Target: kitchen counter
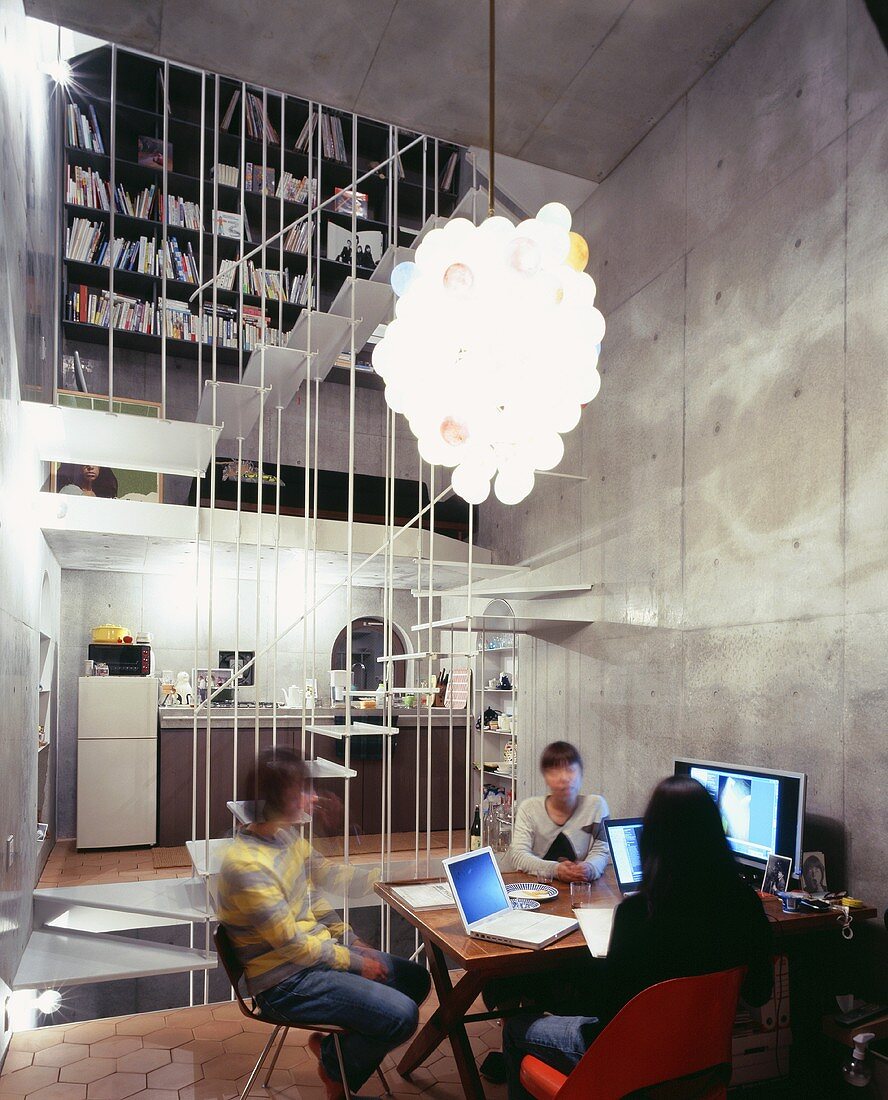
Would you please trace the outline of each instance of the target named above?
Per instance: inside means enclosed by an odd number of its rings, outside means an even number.
[[[256,720],[258,712],[258,746],[261,751],[276,745],[299,750],[302,738],[302,711],[283,707],[239,708],[236,738],[233,707],[214,708],[209,729],[205,712],[198,714],[195,761],[194,713],[191,707],[160,708],[159,758],[158,845],[177,846],[192,838],[192,776],[197,776],[196,839],[203,839],[205,818],[204,782],[207,742],[211,745],[210,838],[231,834],[232,818],[226,802],[239,798],[251,798],[250,779],[256,748]],[[398,732],[391,740],[392,830],[398,832],[415,829],[418,768],[420,821],[425,825],[427,759],[429,748],[427,709],[418,716],[415,709],[394,710]],[[350,741],[350,765],[359,774],[348,782],[350,828],[355,833],[381,833],[383,760],[379,751],[379,737],[371,734]],[[451,711],[435,707],[431,713],[432,732],[431,744],[433,784],[431,829],[446,829],[449,816],[447,775],[449,767]],[[453,821],[465,821],[466,712],[452,712],[453,782]],[[343,763],[346,741],[314,733],[314,752],[319,757]],[[347,789],[342,779],[316,780],[316,789],[344,797]],[[316,708],[312,724],[319,725],[345,715],[343,708]],[[351,712],[355,723],[384,714],[383,710],[367,708]],[[236,791],[234,781],[235,739],[237,763]]]

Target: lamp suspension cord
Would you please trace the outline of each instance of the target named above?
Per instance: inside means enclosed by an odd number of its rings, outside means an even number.
[[[494,217],[495,171],[495,0],[489,0],[489,154],[488,215]]]

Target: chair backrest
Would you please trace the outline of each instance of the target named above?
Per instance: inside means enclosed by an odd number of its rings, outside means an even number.
[[[251,1017],[255,1015],[246,1003],[240,991],[240,981],[243,975],[244,969],[238,957],[233,944],[224,926],[220,922],[214,932],[214,940],[218,955],[235,994],[240,1008],[243,1013]]]
[[[599,1100],[619,1100],[628,1093],[677,1078],[697,1073],[732,1060],[732,1028],[745,967],[703,975],[669,980],[643,990],[624,1006],[597,1037],[558,1093],[557,1100],[584,1100],[593,1095]]]

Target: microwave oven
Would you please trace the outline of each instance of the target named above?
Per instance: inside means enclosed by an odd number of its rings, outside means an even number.
[[[151,647],[147,644],[91,643],[88,647],[88,658],[94,662],[107,664],[110,676],[149,676],[153,673]]]

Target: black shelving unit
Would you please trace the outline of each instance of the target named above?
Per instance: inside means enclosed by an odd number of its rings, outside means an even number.
[[[458,194],[458,170],[446,192],[438,187],[439,178],[456,146],[425,138],[401,154],[401,173],[383,161],[415,138],[380,122],[330,110],[297,98],[108,45],[73,60],[74,80],[67,90],[67,101],[97,123],[104,152],[71,144],[66,119],[62,135],[65,171],[62,217],[64,237],[79,217],[97,225],[110,244],[113,239],[154,241],[158,258],[164,242],[174,238],[183,254],[190,247],[202,283],[218,274],[224,261],[236,261],[310,211],[308,205],[275,195],[284,171],[298,181],[311,176],[322,202],[378,166],[356,189],[366,197],[367,215],[354,218],[355,229],[381,234],[383,244],[408,244],[429,214],[451,214]],[[197,294],[197,283],[152,272],[128,270],[66,256],[61,291],[64,350],[70,353],[79,343],[113,346],[115,352],[137,351],[202,362],[207,376],[211,360],[241,375],[249,355],[242,338],[237,348],[190,342],[164,336],[161,304],[165,298],[175,308],[233,310],[241,335],[245,317],[262,320],[265,341],[283,344],[305,305],[242,290],[239,271],[232,288],[208,287]],[[83,286],[89,293],[123,295],[151,304],[155,320],[154,334],[107,328],[72,318],[70,301]],[[326,251],[329,225],[351,233],[351,213],[312,210],[311,274],[318,308],[326,310],[353,269]],[[290,283],[309,275],[309,254],[284,248],[278,238],[253,258],[253,264]],[[97,173],[110,194],[108,210],[80,204],[67,195],[68,179],[76,170]],[[150,217],[136,217],[117,208],[114,192],[121,187],[131,199],[152,186],[156,189]],[[167,195],[199,207],[200,229],[165,221]],[[271,191],[247,190],[245,171],[252,164],[267,176]],[[216,224],[219,213],[244,226],[237,237],[223,235]],[[317,120],[307,149],[295,148],[297,139],[310,116]],[[236,187],[216,179],[217,164],[237,169]],[[343,158],[329,153],[330,132],[334,127]],[[369,277],[373,267],[358,264],[357,277]]]

